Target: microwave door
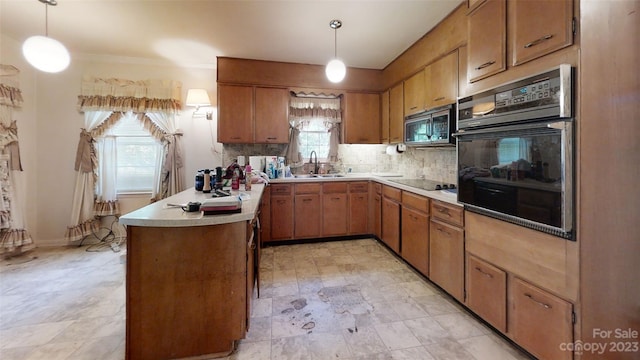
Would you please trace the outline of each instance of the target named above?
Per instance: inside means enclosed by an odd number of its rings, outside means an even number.
[[[449,139],[450,133],[449,128],[450,114],[449,110],[444,110],[446,111],[441,111],[432,115],[430,138],[432,142],[439,143],[449,143]]]

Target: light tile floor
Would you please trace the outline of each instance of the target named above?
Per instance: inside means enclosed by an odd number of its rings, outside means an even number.
[[[473,360],[528,359],[528,357],[467,313],[462,307],[423,278],[374,240],[366,239],[263,248],[261,268],[261,297],[254,302],[250,330],[235,352],[227,359],[412,359],[468,359]],[[124,359],[125,319],[124,252],[87,252],[86,248],[38,248],[28,255],[0,261],[0,360],[21,359]]]

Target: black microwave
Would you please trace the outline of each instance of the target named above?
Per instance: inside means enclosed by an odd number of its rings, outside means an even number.
[[[408,146],[455,146],[456,140],[452,135],[455,131],[456,127],[456,114],[455,105],[450,105],[438,108],[409,116],[405,118],[404,127],[404,143]]]

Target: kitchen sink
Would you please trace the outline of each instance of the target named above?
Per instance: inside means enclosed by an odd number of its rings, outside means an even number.
[[[345,175],[343,174],[297,174],[292,176],[295,178],[338,178],[345,177]]]
[[[326,178],[336,178],[343,177],[346,175],[340,174],[318,174],[317,177]]]

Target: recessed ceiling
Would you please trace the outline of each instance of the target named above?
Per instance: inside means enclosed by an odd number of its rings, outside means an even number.
[[[457,7],[462,0],[428,0],[414,1],[394,0],[362,1],[272,1],[118,0],[58,0],[58,5],[48,9],[48,35],[64,43],[73,56],[100,56],[129,58],[138,61],[168,61],[178,65],[215,67],[217,56],[316,64],[326,64],[334,55],[334,31],[328,24],[333,19],[341,19],[343,24],[337,34],[337,55],[350,67],[382,69]],[[37,0],[0,0],[0,30],[3,34],[20,42],[33,35],[45,35],[45,5]]]

